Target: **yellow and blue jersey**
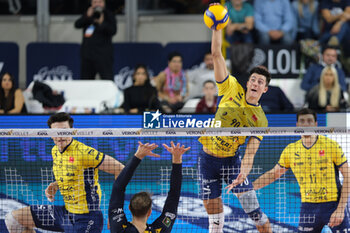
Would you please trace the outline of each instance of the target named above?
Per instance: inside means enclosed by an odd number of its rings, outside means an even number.
[[[338,143],[324,136],[318,136],[316,142],[309,148],[304,146],[301,140],[290,144],[284,149],[278,163],[282,167],[287,168],[291,168],[299,184],[300,188],[302,202],[317,203],[337,201],[340,189],[339,174],[338,168],[348,161],[347,160],[341,148]]]
[[[215,117],[215,121],[221,121],[221,127],[268,127],[268,122],[264,112],[260,105],[255,105],[247,103],[245,97],[245,91],[243,88],[233,76],[229,75],[223,82],[217,82],[219,99],[218,97],[218,108]],[[219,157],[227,157],[234,156],[240,145],[244,144],[247,136],[210,136],[212,137],[204,136],[199,138],[199,140],[206,149]],[[257,136],[258,140],[262,140],[262,136]]]
[[[78,214],[89,213],[89,211],[94,211],[99,210],[99,208],[101,197],[101,189],[98,180],[98,171],[97,167],[101,164],[104,158],[104,154],[74,139],[61,154],[55,145],[52,150],[53,164],[53,172],[64,200],[66,209],[72,213]]]

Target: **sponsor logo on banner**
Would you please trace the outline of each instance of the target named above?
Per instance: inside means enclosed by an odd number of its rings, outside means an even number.
[[[235,134],[234,135],[238,134],[242,134],[242,131],[237,129],[238,130],[231,130],[231,134]]]
[[[107,131],[103,131],[102,134],[103,135],[113,135],[113,131],[111,130],[105,130]]]
[[[45,131],[38,131],[37,134],[39,136],[48,136],[48,133]]]
[[[90,136],[94,134],[94,131],[78,131],[77,130],[76,135],[83,136]]]
[[[165,131],[166,135],[176,135],[176,131],[174,130],[169,130]]]
[[[334,132],[334,128],[329,128],[331,129],[316,129],[315,132],[317,134],[322,134],[333,133]]]
[[[156,131],[142,131],[142,135],[158,135],[158,132]]]
[[[28,136],[29,134],[29,132],[22,132],[24,131],[20,132],[13,131],[12,134],[14,136]]]
[[[204,120],[198,119],[194,117],[191,115],[184,115],[180,114],[172,115],[164,115],[157,110],[156,112],[144,112],[143,117],[143,128],[151,128],[155,129],[160,128],[209,128],[209,127],[213,128],[217,128],[221,127],[221,121],[218,121],[214,119],[216,118],[211,118]]]
[[[205,130],[197,130],[199,131],[196,130],[194,131],[186,131],[186,134],[189,135],[200,135],[205,134]]]
[[[136,135],[140,135],[141,133],[139,130],[137,131],[123,131],[121,132],[123,136],[124,135],[129,135],[127,136],[131,135],[129,136]]]
[[[63,66],[57,66],[50,69],[46,66],[39,69],[39,71],[35,74],[34,75],[33,80],[35,81],[54,80],[73,80],[73,73],[67,66],[61,65]]]
[[[303,133],[306,132],[302,129],[296,129],[295,128],[294,133]]]
[[[0,132],[0,136],[11,136],[13,132],[13,130],[11,130],[4,132]]]
[[[72,132],[57,132],[57,135],[60,136],[73,136],[77,134],[77,130],[73,130]]]

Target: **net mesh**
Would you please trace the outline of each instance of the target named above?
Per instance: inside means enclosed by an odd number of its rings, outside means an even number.
[[[198,166],[202,145],[198,141],[199,136],[206,136],[206,141],[212,137],[228,137],[232,138],[247,136],[265,136],[255,156],[253,167],[249,175],[250,183],[274,167],[279,160],[282,152],[289,144],[299,140],[301,135],[325,135],[338,143],[345,155],[349,154],[350,145],[347,139],[348,135],[348,129],[323,127],[303,129],[278,127],[274,128],[244,129],[171,129],[161,130],[127,129],[89,129],[49,130],[26,129],[0,130],[1,199],[0,203],[2,211],[1,220],[10,211],[32,205],[36,205],[40,208],[48,208],[48,211],[39,213],[37,218],[42,218],[44,226],[54,226],[54,220],[44,214],[53,214],[57,205],[63,207],[65,200],[59,191],[55,196],[54,202],[50,202],[45,195],[45,189],[53,182],[58,180],[52,169],[53,161],[52,148],[55,144],[50,137],[71,137],[80,142],[125,164],[133,157],[137,149],[139,141],[143,143],[155,143],[160,146],[154,150],[161,158],[146,156],[138,167],[126,190],[124,208],[128,221],[132,219],[128,206],[132,195],[141,191],[146,191],[152,194],[152,214],[147,223],[152,223],[161,213],[170,188],[170,176],[172,169],[172,156],[161,144],[170,145],[170,140],[192,148],[183,155],[182,172],[183,176],[181,194],[178,210],[178,216],[171,232],[208,232],[208,215],[203,204],[203,199],[210,199],[212,190],[208,191],[203,186],[203,174]],[[257,196],[261,209],[269,218],[273,232],[296,232],[299,223],[315,223],[315,215],[300,217],[301,199],[299,184],[290,168],[283,176],[271,184],[257,191]],[[218,171],[220,177],[219,186],[225,217],[224,232],[257,232],[255,224],[244,211],[238,198],[224,189],[230,182],[230,175],[240,172],[237,168],[228,165],[221,167]],[[95,210],[101,209],[104,219],[103,232],[110,232],[107,228],[108,210],[114,180],[114,176],[100,170],[98,173],[101,190],[100,204],[94,209],[90,206],[90,210]],[[71,194],[73,199],[80,195],[86,195],[86,186],[74,187],[76,193]],[[66,213],[67,217],[61,224],[66,225],[72,224],[74,214]],[[80,180],[85,178],[64,174],[64,178]],[[243,144],[238,151],[242,153],[235,155],[243,157],[246,148]],[[0,232],[6,232],[5,224],[0,224]],[[71,158],[67,158],[68,163],[74,164]],[[50,232],[50,230],[38,230],[38,232]],[[331,145],[323,145],[325,150]],[[207,166],[215,166],[214,163]],[[245,189],[236,188],[241,191]],[[80,201],[77,206],[82,205]],[[82,152],[77,150],[77,154]]]

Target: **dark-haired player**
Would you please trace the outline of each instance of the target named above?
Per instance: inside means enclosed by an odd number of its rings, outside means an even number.
[[[329,226],[333,232],[349,232],[350,228],[348,212],[345,210],[349,194],[349,168],[346,157],[338,143],[322,135],[303,135],[300,140],[290,144],[283,150],[279,162],[275,167],[258,178],[253,184],[255,189],[259,189],[265,187],[279,178],[291,167],[300,187],[301,199],[300,217],[298,231],[301,232],[308,232],[319,233],[325,225]],[[317,127],[317,117],[315,111],[308,109],[302,109],[297,114],[297,127]],[[342,187],[339,178],[339,169],[344,178]]]
[[[212,136],[210,137],[200,137],[199,141],[203,145],[203,149],[200,153],[199,157],[198,166],[200,171],[201,187],[201,195],[204,201],[204,205],[209,216],[209,233],[223,233],[224,219],[223,205],[221,197],[222,179],[228,184],[233,183],[234,188],[233,191],[238,198],[241,204],[243,209],[254,222],[257,228],[261,232],[272,232],[268,218],[261,210],[254,190],[251,183],[247,178],[252,168],[254,157],[259,147],[262,137],[250,137],[248,140],[243,160],[241,162],[239,151],[239,147],[246,142],[246,136]],[[266,68],[262,67],[256,67],[251,70],[245,91],[234,76],[229,75],[224,58],[221,52],[222,40],[221,30],[217,31],[213,30],[212,35],[211,49],[214,63],[214,72],[216,81],[218,88],[218,107],[215,117],[215,121],[221,121],[221,127],[267,127],[268,123],[265,115],[259,103],[260,98],[268,89],[268,85],[271,79],[270,74]]]
[[[147,224],[147,221],[151,213],[152,200],[149,194],[145,192],[141,192],[134,195],[131,199],[129,207],[132,214],[132,221],[128,222],[123,209],[124,203],[125,191],[126,187],[131,179],[135,170],[143,158],[148,155],[158,157],[160,156],[151,151],[158,147],[156,144],[143,144],[139,141],[139,146],[137,151],[131,160],[127,164],[114,183],[108,210],[111,233],[142,233],[146,232],[151,233],[160,233],[171,232],[177,213],[177,209],[180,197],[182,177],[182,155],[191,148],[180,146],[179,142],[176,146],[171,141],[171,147],[164,144],[163,145],[172,155],[172,169],[170,181],[170,189],[161,214],[152,224]]]
[[[35,232],[33,228],[38,228],[58,232],[81,233],[81,232],[96,233],[102,232],[103,226],[103,216],[100,208],[101,194],[101,190],[99,182],[98,170],[104,171],[117,177],[124,166],[119,162],[111,157],[92,148],[70,137],[52,137],[55,145],[52,149],[53,167],[54,176],[56,181],[51,183],[44,192],[49,201],[53,201],[57,191],[60,190],[65,206],[41,205],[33,205],[13,211],[6,215],[5,220],[6,226],[10,233]],[[50,128],[59,129],[68,129],[73,127],[73,118],[68,114],[63,112],[52,115],[47,122]]]

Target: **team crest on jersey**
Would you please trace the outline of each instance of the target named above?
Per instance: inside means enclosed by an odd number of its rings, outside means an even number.
[[[74,161],[74,157],[69,157],[69,162],[73,163]]]
[[[255,123],[258,119],[255,114],[252,116],[253,121],[255,121]]]
[[[324,156],[325,155],[325,151],[324,150],[320,150],[319,152],[319,156]]]
[[[171,224],[171,219],[169,217],[165,217],[162,222],[165,226],[169,227]]]

